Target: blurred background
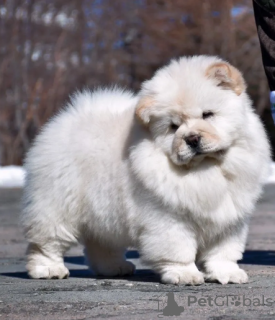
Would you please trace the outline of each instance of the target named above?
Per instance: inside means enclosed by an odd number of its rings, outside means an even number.
[[[262,117],[270,136],[273,146],[275,146],[275,132],[268,101],[269,93],[267,82],[262,66],[261,55],[253,14],[252,1],[230,0],[175,0],[171,1],[159,0],[0,0],[0,166],[15,164],[19,166],[34,137],[44,123],[64,105],[73,91],[86,87],[91,88],[116,84],[138,91],[142,81],[152,76],[155,70],[173,58],[185,55],[203,54],[220,55],[242,71],[248,84],[248,91],[254,102],[256,112]]]

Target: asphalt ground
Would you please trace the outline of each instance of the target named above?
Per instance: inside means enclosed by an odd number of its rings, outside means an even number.
[[[26,245],[19,220],[21,189],[0,189],[0,319],[47,319],[51,320],[76,319],[101,319],[105,318],[120,319],[156,319],[160,318],[187,319],[231,320],[238,319],[275,319],[275,185],[267,185],[264,194],[258,204],[250,224],[250,230],[245,254],[243,259],[240,263],[250,276],[249,283],[238,285],[234,284],[222,285],[214,283],[207,283],[200,286],[176,286],[160,284],[159,277],[140,262],[138,252],[133,250],[128,252],[127,257],[137,265],[137,271],[135,275],[127,278],[94,278],[85,265],[81,246],[75,247],[68,252],[65,258],[66,264],[70,270],[70,278],[65,280],[33,280],[28,278],[25,269],[25,255]],[[174,299],[178,306],[183,307],[179,315],[169,316],[165,315],[168,298],[167,294],[174,292]]]

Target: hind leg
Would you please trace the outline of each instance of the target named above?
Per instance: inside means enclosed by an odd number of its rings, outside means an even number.
[[[69,274],[69,270],[64,266],[63,256],[65,252],[70,246],[63,246],[59,243],[49,241],[45,244],[30,243],[27,252],[27,264],[26,268],[30,277],[36,279],[61,279],[68,278]]]
[[[92,270],[96,275],[107,276],[119,276],[132,275],[135,271],[135,266],[130,262],[125,260],[125,249],[115,249],[105,245],[100,244],[92,240],[85,242],[85,254],[90,266]]]

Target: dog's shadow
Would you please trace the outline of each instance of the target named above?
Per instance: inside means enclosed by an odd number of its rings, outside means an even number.
[[[246,250],[241,261],[238,262],[241,264],[269,266],[275,266],[275,251],[267,250],[266,251],[262,250]]]
[[[140,269],[136,270],[135,274],[131,276],[123,277],[95,277],[89,269],[77,269],[73,268],[75,269],[70,269],[70,278],[84,278],[109,279],[124,279],[129,281],[148,282],[159,282],[160,280],[159,276],[149,269]],[[253,265],[272,266],[275,266],[275,251],[249,250],[244,253],[243,259],[238,263],[242,264]],[[82,266],[86,266],[84,256],[69,256],[64,258],[65,263],[67,263]],[[0,273],[0,275],[10,277],[23,279],[27,279],[29,278],[26,272],[8,272],[4,273]],[[126,259],[138,259],[139,255],[138,251],[133,250],[126,252]]]

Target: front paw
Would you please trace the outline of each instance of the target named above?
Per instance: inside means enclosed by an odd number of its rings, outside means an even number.
[[[161,279],[162,283],[169,284],[180,285],[178,284],[195,285],[199,285],[203,283],[204,283],[204,278],[202,273],[198,270],[196,266],[192,264],[193,265],[188,265],[184,266],[180,265],[173,265],[162,268],[161,275]]]
[[[65,264],[54,264],[46,266],[40,265],[34,265],[28,264],[27,267],[28,273],[31,278],[36,279],[65,279],[69,277],[69,270],[63,265]]]
[[[217,281],[222,284],[235,283],[239,284],[248,282],[248,276],[244,270],[240,269],[238,265],[236,263],[232,262],[224,262],[218,261],[220,262],[212,262],[207,264],[207,269],[205,275],[205,280],[213,281]]]

